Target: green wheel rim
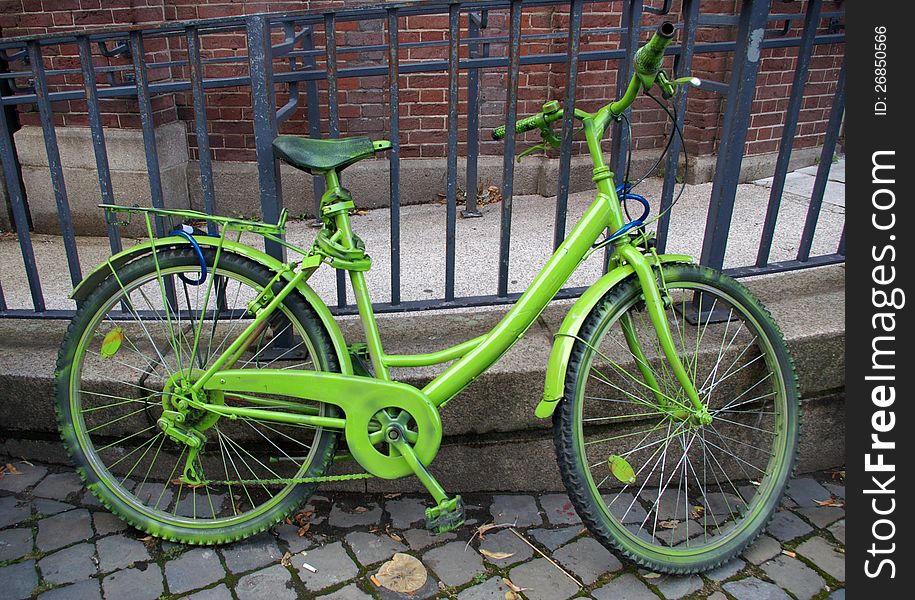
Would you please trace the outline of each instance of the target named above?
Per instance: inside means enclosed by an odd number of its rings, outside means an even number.
[[[638,531],[633,532],[631,524],[623,524],[628,515],[616,515],[603,497],[602,487],[606,482],[606,475],[601,482],[595,478],[596,468],[586,446],[591,442],[585,432],[585,407],[586,383],[596,357],[602,357],[601,344],[610,331],[619,325],[621,318],[637,305],[640,299],[635,293],[622,307],[614,309],[590,341],[591,348],[586,349],[578,375],[577,396],[573,413],[573,444],[579,458],[579,466],[584,474],[588,493],[599,509],[599,520],[605,524],[616,545],[632,556],[647,558],[651,561],[668,565],[672,570],[689,569],[699,561],[705,561],[728,552],[737,544],[746,545],[748,533],[753,537],[768,519],[782,491],[791,468],[794,446],[794,428],[788,406],[789,400],[783,366],[779,362],[778,353],[763,321],[767,314],[753,315],[753,302],[735,293],[731,293],[712,283],[677,279],[669,287],[692,292],[699,292],[700,299],[707,294],[713,294],[737,313],[754,335],[772,382],[774,414],[770,417],[774,427],[770,459],[749,504],[730,528],[712,537],[704,537],[703,544],[691,543],[688,527],[691,515],[685,514],[682,521],[687,523],[686,539],[677,544],[663,545],[657,528],[658,514],[662,513],[662,499],[648,507],[646,519],[650,519],[653,512],[655,529],[651,532],[641,532],[642,521]],[[677,419],[667,418],[668,431],[674,430],[673,437],[686,437],[690,431],[702,431],[704,427],[681,425],[684,430],[676,431]],[[616,499],[628,489],[635,498],[640,498],[654,472],[650,471],[641,487],[624,486],[621,493],[618,489]],[[687,444],[683,453],[684,457],[674,470],[682,467],[688,474],[691,469],[689,455],[693,448]],[[681,325],[686,330],[686,319],[671,320],[674,337],[684,342],[683,336],[678,338]],[[714,442],[699,437],[699,432],[692,437],[700,440],[704,451],[709,449]],[[674,385],[665,388],[672,404],[675,400]],[[669,483],[659,490],[658,498],[664,498]],[[631,465],[637,475],[646,466]],[[660,409],[655,409],[659,422],[663,423]],[[619,465],[619,459],[611,457],[611,472],[614,460]],[[668,441],[663,446],[666,461]],[[697,368],[701,361],[697,359],[693,361]],[[684,509],[688,508],[686,494]],[[680,500],[678,486],[677,507]],[[719,434],[718,443],[724,443]],[[644,407],[645,414],[652,410]],[[697,323],[702,326],[701,317]],[[661,480],[665,476],[662,469]],[[688,482],[683,489],[688,489]],[[673,471],[669,480],[673,479]],[[708,320],[705,325],[708,330]]]
[[[98,335],[98,329],[112,309],[122,301],[125,289],[129,294],[158,279],[156,271],[137,277],[120,285],[121,294],[112,296],[90,317],[76,346],[68,383],[70,419],[73,436],[95,477],[90,477],[89,487],[108,504],[113,500],[122,504],[134,513],[132,521],[138,516],[143,521],[141,525],[149,531],[156,532],[164,525],[170,528],[184,528],[203,532],[209,530],[230,530],[234,527],[242,527],[280,508],[299,484],[294,482],[285,484],[279,492],[248,510],[227,516],[217,516],[217,511],[210,499],[211,518],[201,518],[197,514],[197,496],[204,496],[190,487],[187,492],[194,495],[193,515],[177,514],[181,498],[181,485],[174,499],[174,513],[147,505],[123,485],[115,481],[119,478],[100,457],[81,408],[83,392],[90,393],[81,388],[82,371],[89,346]],[[303,325],[286,306],[281,305],[278,311],[298,336],[307,356],[313,361],[321,358],[321,354],[317,353]],[[317,456],[320,436],[325,433],[319,428],[312,428],[313,439],[307,456],[303,457],[297,471],[285,478],[290,479],[305,477]],[[218,276],[236,282],[240,291],[244,285],[256,291],[260,284],[238,272],[226,270],[221,265],[210,273],[210,279]],[[175,282],[177,273],[190,274],[191,279],[199,278],[199,266],[196,271],[191,265],[176,265],[162,268],[159,272],[162,278],[170,277]],[[218,424],[209,419],[205,428],[219,432]],[[158,444],[148,441],[147,450],[135,450],[146,455]],[[175,464],[179,473],[184,454],[183,449]],[[243,457],[244,449],[239,445],[234,450],[237,457]],[[156,436],[163,436],[157,452],[168,442],[161,432]],[[321,404],[317,410],[323,415],[327,407]],[[229,445],[230,439],[220,440],[220,446]],[[211,498],[208,486],[204,486],[207,499]],[[324,369],[325,365],[312,363],[313,367]],[[237,502],[230,498],[229,502],[234,510]],[[191,345],[190,341],[184,340],[185,348]],[[131,304],[137,301],[132,297]],[[195,257],[192,264],[197,265]]]

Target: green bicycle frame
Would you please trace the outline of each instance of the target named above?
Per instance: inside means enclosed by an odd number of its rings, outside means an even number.
[[[421,390],[435,406],[441,406],[454,397],[495,362],[523,335],[594,247],[606,229],[619,230],[626,222],[613,182],[613,175],[604,162],[600,141],[611,119],[630,104],[636,92],[630,92],[622,99],[592,114],[577,110],[576,115],[581,119],[594,166],[593,177],[599,192],[580,220],[533,280],[530,286],[503,318],[489,333],[453,347],[429,354],[407,355],[388,355],[384,353],[363,271],[351,269],[350,276],[353,290],[365,333],[369,355],[377,379],[389,380],[388,367],[426,366],[454,360],[453,364]],[[631,243],[627,235],[614,242],[617,268],[628,265],[640,280],[650,315],[664,353],[682,387],[698,411],[702,404],[678,356],[664,311],[664,304],[652,268],[656,261]],[[225,367],[244,345],[244,340],[261,325],[282,300],[313,273],[315,264],[306,260],[304,265],[263,308],[245,330],[193,385],[197,389],[203,390],[207,381]],[[356,246],[347,210],[333,214],[340,244],[347,250]],[[338,176],[327,176],[327,203],[343,194]],[[638,83],[629,87],[638,91]]]
[[[574,116],[581,121],[592,162],[597,195],[584,214],[503,319],[486,334],[437,352],[411,355],[389,355],[384,352],[364,274],[372,264],[351,226],[349,211],[355,206],[334,170],[325,172],[326,191],[320,202],[323,225],[310,252],[282,241],[284,214],[277,226],[182,211],[106,207],[113,212],[144,212],[151,243],[138,251],[137,246],[108,260],[108,268],[117,277],[117,266],[160,247],[184,243],[178,238],[153,239],[150,213],[215,220],[224,226],[220,239],[198,237],[200,244],[216,248],[216,261],[220,252],[238,252],[257,260],[275,272],[274,278],[247,307],[254,318],[206,370],[189,381],[187,403],[194,408],[208,410],[224,418],[251,417],[344,430],[354,458],[371,474],[389,478],[415,473],[441,504],[447,497],[425,468],[436,454],[442,434],[438,410],[498,360],[527,331],[572,274],[595,249],[612,243],[611,270],[575,304],[559,332],[548,364],[545,395],[535,414],[549,417],[559,399],[568,357],[583,316],[603,293],[627,277],[637,276],[649,316],[663,353],[692,408],[681,406],[700,421],[709,418],[677,351],[666,315],[664,293],[656,280],[655,267],[665,262],[692,260],[684,256],[661,256],[640,246],[627,234],[598,242],[606,231],[621,231],[627,222],[600,144],[609,124],[631,105],[640,91],[656,81],[667,81],[658,70],[666,41],[657,36],[637,53],[637,69],[623,97],[591,114],[576,108]],[[307,285],[308,278],[324,263],[348,271],[375,377],[354,376],[349,357],[340,355],[343,374],[290,372],[274,369],[232,370],[234,364],[287,296],[303,292],[327,327],[339,355],[345,354],[345,344],[327,309]],[[305,256],[301,261],[284,265],[225,237],[229,231],[254,231]],[[389,368],[426,366],[455,361],[421,390],[391,381]],[[322,417],[291,402],[258,398],[258,393],[307,398],[342,406],[346,419]],[[405,422],[384,413],[387,406],[404,409],[423,430],[414,449],[403,441]],[[558,107],[516,123],[516,130],[545,129],[563,116]],[[238,407],[208,402],[208,395],[236,394],[256,407]],[[660,407],[668,401],[648,369],[640,367],[646,385],[653,390]],[[372,449],[381,439],[382,435],[402,456],[385,456]],[[627,344],[635,357],[645,357],[637,339],[623,324]],[[75,290],[73,296],[79,298],[87,284],[105,275],[100,267]],[[388,142],[376,141],[376,151],[391,147]],[[284,410],[259,410],[258,404]],[[183,435],[180,426],[173,425],[176,437]]]

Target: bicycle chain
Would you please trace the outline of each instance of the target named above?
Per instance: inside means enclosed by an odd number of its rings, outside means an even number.
[[[357,473],[350,474],[301,478],[277,479],[228,480],[220,481],[208,481],[205,483],[213,485],[217,484],[222,485],[252,485],[257,484],[264,485],[297,484],[316,483],[357,480],[372,478],[374,476],[368,473]]]

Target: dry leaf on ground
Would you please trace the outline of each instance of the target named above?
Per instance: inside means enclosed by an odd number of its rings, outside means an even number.
[[[839,501],[835,498],[831,498],[823,501],[819,500],[815,500],[817,505],[823,507],[833,507],[844,508],[845,504]]]
[[[376,574],[375,579],[382,587],[398,593],[411,594],[423,587],[427,580],[427,571],[421,562],[413,556],[402,553],[396,553],[391,560],[384,563]]]
[[[516,585],[512,581],[507,578],[502,577],[502,581],[513,593],[519,593],[527,589]]]
[[[506,559],[514,555],[514,553],[501,552],[497,551],[492,551],[485,549],[480,548],[480,553],[492,559],[497,560]]]

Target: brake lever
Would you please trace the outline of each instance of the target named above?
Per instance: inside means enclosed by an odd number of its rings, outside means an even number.
[[[696,77],[690,76],[681,77],[673,80],[669,80],[666,74],[663,70],[658,72],[656,82],[662,92],[663,99],[670,99],[675,93],[677,87],[684,85],[690,85],[698,88],[702,83],[700,79]]]
[[[520,152],[517,157],[517,161],[521,162],[522,158],[541,150],[546,150],[550,148],[558,148],[561,144],[561,138],[548,126],[540,127],[542,142],[534,145]]]

